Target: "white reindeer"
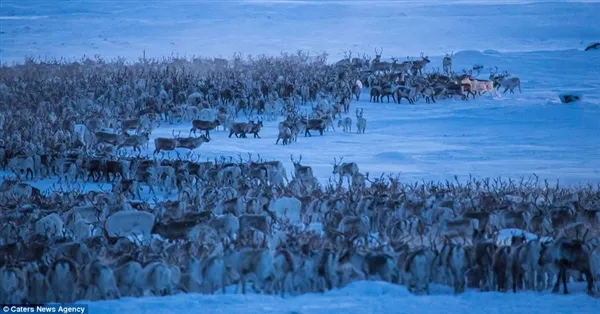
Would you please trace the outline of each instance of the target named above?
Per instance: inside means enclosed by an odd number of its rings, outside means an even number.
[[[147,264],[138,276],[137,280],[139,286],[143,287],[144,292],[149,292],[153,295],[160,296],[172,295],[174,288],[173,282],[177,274],[173,272],[172,268],[168,264],[161,261],[157,261]]]
[[[338,122],[338,127],[341,127],[343,130],[343,132],[347,132],[347,133],[351,132],[352,123],[352,119],[349,117],[345,117],[344,119],[340,119]]]
[[[37,221],[35,225],[35,233],[41,235],[45,236],[50,239],[61,236],[63,232],[64,224],[60,216],[56,213],[52,213],[52,214],[45,216]]]
[[[281,219],[284,221],[288,221],[293,224],[301,223],[301,211],[302,205],[301,201],[294,197],[283,197],[270,202],[269,210],[275,213],[279,219]]]
[[[0,269],[0,304],[22,304],[26,299],[28,292],[28,284],[26,275],[21,268],[5,266]]]
[[[363,109],[361,108],[356,110],[357,124],[357,133],[360,134],[360,133],[364,134],[367,126],[367,122],[365,118],[363,118]]]
[[[118,266],[114,270],[114,274],[117,285],[121,296],[126,296],[139,297],[143,296],[143,288],[138,280],[143,271],[143,269],[140,263],[136,261],[128,261]]]
[[[115,277],[111,268],[103,263],[99,260],[95,260],[85,266],[82,272],[82,282],[85,289],[83,292],[85,300],[94,301],[112,299],[120,299],[120,293],[116,283]]]

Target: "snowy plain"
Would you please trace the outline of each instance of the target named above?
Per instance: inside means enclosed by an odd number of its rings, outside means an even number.
[[[275,144],[277,123],[267,122],[260,139],[230,139],[222,132],[213,132],[211,141],[194,152],[205,158],[258,154],[263,158],[280,160],[291,171],[290,154],[303,155],[303,163],[312,166],[317,177],[324,182],[330,175],[334,156],[357,162],[361,171],[373,174],[399,172],[405,181],[466,179],[471,174],[476,177],[518,177],[533,174],[566,184],[600,183],[600,52],[582,52],[587,43],[600,40],[600,3],[592,1],[216,1],[59,1],[3,0],[0,4],[0,63],[23,62],[24,56],[77,59],[84,55],[135,60],[144,53],[149,57],[202,55],[231,57],[234,52],[257,54],[276,54],[304,49],[316,53],[327,51],[333,61],[340,59],[345,49],[373,55],[373,48],[382,46],[384,58],[429,55],[433,61],[426,69],[439,66],[444,53],[454,51],[454,69],[470,68],[476,63],[497,67],[521,78],[523,92],[495,98],[484,96],[468,102],[444,100],[434,104],[374,104],[368,102],[368,90],[364,90],[360,101],[352,103],[351,108],[363,108],[368,124],[365,135],[343,133],[339,130],[310,138],[299,137],[298,142],[285,147]],[[443,287],[426,297],[412,297],[405,288],[381,283],[357,282],[341,290],[284,299],[270,296],[224,296],[179,295],[161,298],[128,299],[91,303],[91,313],[190,311],[212,313],[408,313],[435,312],[464,313],[484,310],[489,313],[591,313],[600,308],[600,302],[577,292],[569,296],[531,293],[508,294],[468,292],[457,297]],[[191,125],[185,123],[178,125],[162,125],[152,136],[170,136],[173,129],[187,133]],[[580,92],[584,101],[567,105],[559,103],[558,95],[563,92]],[[45,180],[32,183],[39,187],[48,187],[53,181]]]

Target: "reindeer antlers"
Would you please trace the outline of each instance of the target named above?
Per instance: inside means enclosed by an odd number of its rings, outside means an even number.
[[[343,157],[340,158],[339,163],[335,157],[334,156],[334,161],[333,165],[336,166],[340,165],[342,163]]]
[[[294,162],[293,155],[292,153],[290,156],[290,158],[293,164],[300,164],[300,163],[302,159],[302,155],[299,155],[299,160],[296,162],[295,160]]]

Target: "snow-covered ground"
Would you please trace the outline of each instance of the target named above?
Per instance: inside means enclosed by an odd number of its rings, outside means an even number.
[[[140,57],[145,49],[147,57],[162,57],[174,54],[182,55],[231,56],[236,52],[259,54],[270,54],[301,49],[319,53],[325,50],[334,57],[341,57],[344,50],[360,51],[373,55],[373,47],[383,47],[385,58],[393,55],[404,58],[408,55],[418,56],[421,51],[433,56],[453,51],[494,49],[502,52],[515,51],[557,50],[583,48],[591,41],[600,40],[600,25],[597,21],[600,4],[589,1],[508,1],[446,0],[354,1],[319,0],[295,1],[160,1],[156,0],[100,1],[81,1],[2,0],[0,11],[0,48],[3,62],[22,61],[25,55],[55,58],[79,58],[83,55],[93,56],[99,54],[107,58],[120,56],[133,59]]]
[[[572,284],[573,295],[555,295],[548,293],[519,292],[518,294],[506,293],[482,293],[470,291],[457,296],[453,295],[450,288],[434,285],[429,296],[415,296],[410,294],[405,287],[381,282],[355,282],[344,288],[320,294],[310,294],[282,299],[274,296],[233,294],[208,296],[195,294],[184,294],[165,297],[147,297],[139,299],[125,299],[118,301],[93,302],[89,306],[90,313],[101,313],[105,314],[131,312],[140,313],[186,313],[190,312],[219,313],[302,314],[391,313],[450,313],[454,314],[465,313],[510,314],[586,313],[596,313],[600,305],[600,299],[593,299],[584,294],[584,286]]]
[[[76,58],[98,54],[106,58],[121,56],[133,60],[145,53],[150,57],[177,55],[231,56],[234,52],[276,54],[282,51],[309,50],[314,53],[327,51],[335,61],[348,49],[373,54],[373,47],[384,47],[384,58],[395,56],[401,59],[424,52],[433,58],[428,68],[441,66],[441,55],[454,50],[454,69],[463,69],[479,62],[487,67],[496,66],[522,79],[522,93],[495,98],[485,96],[468,102],[443,100],[435,104],[371,104],[365,89],[360,101],[351,103],[352,109],[362,107],[368,123],[366,135],[344,134],[339,130],[310,138],[300,137],[297,143],[285,147],[275,146],[276,122],[266,122],[261,139],[229,139],[223,132],[212,132],[212,141],[196,150],[203,157],[234,156],[260,153],[262,158],[282,160],[290,171],[289,154],[303,155],[303,163],[312,166],[317,177],[324,180],[330,175],[334,156],[357,162],[363,173],[400,172],[406,181],[452,179],[455,174],[464,179],[470,174],[478,177],[495,176],[516,177],[533,173],[565,184],[600,183],[600,53],[580,51],[590,42],[600,40],[600,3],[594,1],[297,1],[53,1],[1,0],[0,5],[0,62],[7,63],[23,61],[24,56],[56,58]],[[457,297],[441,290],[428,297],[413,297],[404,288],[380,283],[354,283],[350,287],[320,295],[307,295],[283,300],[277,297],[232,295],[224,296],[179,295],[165,298],[128,299],[93,303],[89,308],[92,313],[198,311],[210,313],[359,313],[472,312],[484,310],[489,313],[591,313],[600,307],[599,301],[576,292],[569,296],[530,293],[506,294],[468,292]],[[559,103],[558,94],[572,91],[583,93],[585,101],[567,105]],[[153,136],[170,136],[173,129],[188,133],[189,123],[156,129]],[[34,184],[47,187],[50,180]]]

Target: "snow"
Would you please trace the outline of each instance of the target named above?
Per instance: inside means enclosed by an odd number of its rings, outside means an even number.
[[[93,56],[99,54],[106,58],[124,57],[134,59],[142,56],[143,50],[149,58],[176,55],[232,56],[236,52],[268,54],[305,49],[317,54],[326,51],[334,58],[342,58],[344,49],[365,52],[372,55],[374,47],[383,47],[386,58],[393,55],[404,58],[408,55],[417,56],[423,51],[431,55],[441,55],[450,51],[495,49],[501,52],[516,51],[583,49],[590,43],[599,39],[600,23],[596,22],[600,4],[592,2],[500,1],[297,1],[184,1],[174,5],[169,1],[67,1],[59,5],[51,1],[21,0],[3,0],[0,18],[3,33],[0,37],[2,62],[22,61],[25,55],[46,58],[79,58],[83,55]]]
[[[358,313],[439,313],[444,310],[450,313],[477,313],[484,309],[487,314],[506,313],[516,314],[521,313],[531,314],[542,313],[596,313],[600,303],[600,299],[592,299],[582,293],[584,286],[572,284],[574,293],[566,296],[546,293],[520,292],[516,295],[511,293],[483,293],[470,291],[457,296],[453,295],[450,288],[433,285],[430,296],[415,296],[410,294],[405,287],[382,282],[361,282],[352,282],[344,288],[320,294],[311,294],[283,298],[274,296],[249,294],[245,296],[240,294],[214,295],[185,294],[163,297],[126,298],[116,301],[104,301],[89,303],[90,313],[100,313],[151,312],[156,314],[198,311],[205,313],[258,313],[262,314],[273,313],[283,314],[302,313],[319,314]]]
[[[292,168],[289,155],[303,155],[303,164],[312,166],[314,174],[323,182],[330,176],[334,157],[356,162],[363,173],[400,172],[404,181],[467,179],[471,173],[476,177],[518,177],[533,174],[566,184],[600,183],[600,54],[596,51],[582,52],[586,45],[600,39],[600,3],[593,1],[207,1],[188,2],[152,1],[67,1],[2,0],[0,11],[0,63],[23,62],[25,56],[74,59],[84,55],[135,60],[144,52],[148,58],[175,55],[231,56],[239,51],[256,55],[303,49],[315,54],[327,51],[332,62],[341,58],[345,49],[373,55],[373,47],[384,47],[384,58],[429,55],[432,62],[426,69],[440,66],[444,54],[454,51],[454,69],[468,69],[479,63],[487,67],[480,76],[487,77],[489,67],[496,66],[521,78],[523,92],[495,98],[484,96],[472,101],[446,100],[433,104],[373,104],[368,102],[368,90],[364,89],[360,102],[352,102],[351,109],[363,108],[368,124],[365,135],[345,134],[339,130],[310,138],[299,137],[298,142],[288,146],[275,145],[277,126],[276,122],[266,122],[260,139],[230,139],[222,132],[212,132],[212,141],[194,151],[204,158],[253,154],[269,160],[281,160],[289,172]],[[243,295],[182,295],[90,303],[90,313],[200,311],[210,313],[379,313],[383,312],[432,313],[446,310],[456,314],[484,310],[488,313],[591,313],[600,307],[600,300],[587,297],[576,286],[568,296],[522,292],[511,294],[469,292],[455,297],[447,288],[434,289],[432,296],[416,297],[408,294],[405,287],[376,282],[356,282],[345,288],[323,294],[313,294],[283,299],[273,296]],[[188,133],[190,126],[188,122],[178,125],[164,125],[151,135],[170,137],[173,129]],[[583,94],[583,101],[561,105],[558,95],[566,92]],[[34,186],[47,189],[55,180],[35,181]],[[85,184],[84,189],[99,189],[95,185]]]

